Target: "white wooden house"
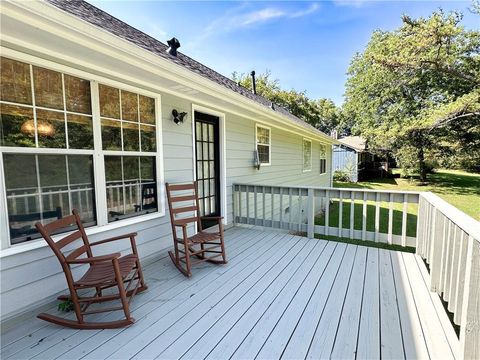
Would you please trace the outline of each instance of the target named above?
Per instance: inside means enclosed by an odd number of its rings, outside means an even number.
[[[46,0],[42,1],[3,1],[0,5],[0,241],[1,359],[208,358],[268,358],[395,359],[405,358],[480,359],[480,224],[432,193],[343,188],[332,188],[332,145],[338,142],[272,103],[176,50],[175,41],[168,46],[83,1]],[[41,307],[56,311],[55,296],[66,289],[65,276],[52,252],[32,228],[35,221],[48,221],[69,214],[74,207],[81,213],[91,240],[138,231],[137,244],[149,288],[134,298],[131,309],[136,322],[128,328],[102,331],[65,329],[34,318]],[[166,255],[173,241],[164,196],[164,182],[188,182],[198,180],[202,214],[224,216],[228,265],[199,267],[189,280],[177,271]],[[413,248],[415,253],[381,249],[377,243]],[[93,314],[100,319],[116,319],[113,314]],[[105,252],[123,252],[126,248],[106,247]],[[83,273],[83,267],[74,267],[74,276]],[[458,326],[458,337],[452,325]]]
[[[57,209],[65,216],[77,207],[88,226],[88,234],[95,238],[138,230],[139,251],[146,258],[159,256],[171,243],[169,220],[165,214],[164,183],[199,180],[204,214],[223,215],[227,226],[232,225],[232,183],[236,181],[276,184],[327,186],[331,184],[331,151],[332,139],[279,107],[183,54],[170,55],[165,44],[135,29],[85,2],[34,1],[30,2],[3,2],[1,8],[1,48],[2,64],[0,146],[1,299],[1,319],[7,319],[37,305],[51,300],[51,295],[64,289],[63,275],[50,250],[34,230],[33,224],[39,220],[49,221],[56,217]],[[144,192],[154,192],[158,200],[143,204]],[[186,113],[182,122],[175,123],[172,110]],[[255,168],[255,150],[259,154],[260,169]]]

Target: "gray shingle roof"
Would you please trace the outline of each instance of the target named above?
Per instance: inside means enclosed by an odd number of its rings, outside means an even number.
[[[261,96],[255,94],[228,78],[189,57],[179,52],[177,57],[169,55],[166,51],[169,46],[131,26],[100,9],[82,0],[47,0],[45,1],[68,13],[78,17],[87,22],[111,33],[161,57],[184,67],[208,79],[248,98],[266,107],[271,108],[271,102],[267,99]],[[275,105],[275,111],[285,116],[293,122],[316,134],[325,136],[325,134],[280,106]]]

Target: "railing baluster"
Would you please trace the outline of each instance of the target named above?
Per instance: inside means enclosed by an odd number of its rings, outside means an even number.
[[[452,249],[452,260],[450,280],[448,295],[446,300],[448,303],[448,307],[449,311],[453,312],[455,308],[455,303],[456,297],[455,297],[457,285],[457,280],[459,268],[460,254],[460,240],[459,238],[461,234],[460,229],[455,225],[453,225],[453,231],[452,240],[453,244]]]
[[[253,222],[255,226],[257,225],[257,221],[258,217],[257,210],[258,206],[257,201],[258,194],[257,193],[257,186],[254,186],[254,220]]]
[[[284,213],[283,206],[283,188],[279,186],[280,205],[279,214],[279,226],[282,230],[284,228],[283,223],[283,211]]]
[[[366,240],[366,236],[367,220],[367,192],[363,192],[363,196],[362,213],[362,240]]]
[[[273,227],[275,227],[274,222],[275,218],[274,217],[275,212],[274,201],[274,188],[272,185],[271,190],[271,222],[272,220],[271,225]]]
[[[265,211],[266,205],[266,201],[265,186],[262,186],[262,226],[265,227],[266,213],[266,209]]]
[[[302,189],[298,189],[298,208],[299,206],[298,216],[297,231],[302,231],[301,227],[302,221],[302,216],[303,202]]]
[[[461,230],[460,245],[460,259],[457,280],[457,285],[455,297],[455,303],[456,305],[454,313],[454,321],[457,325],[461,323],[461,317],[463,301],[462,300],[464,292],[465,278],[466,271],[465,266],[466,265],[464,259],[466,258],[467,254],[468,236]]]
[[[447,219],[448,224],[446,234],[447,234],[446,239],[446,254],[444,274],[444,281],[442,285],[443,297],[448,300],[450,288],[451,270],[452,259],[453,245],[452,233],[453,233],[452,227],[454,227],[451,221]]]
[[[250,197],[249,191],[249,187],[247,184],[246,189],[246,223],[250,225],[250,201],[249,203]]]
[[[339,217],[338,232],[337,232],[339,237],[343,237],[343,194],[341,190],[339,192]]]
[[[330,202],[330,191],[328,190],[326,190],[326,195],[325,193],[326,198],[325,215],[325,235],[329,236],[329,220]]]
[[[393,193],[390,193],[389,196],[389,203],[388,222],[388,231],[387,240],[389,244],[392,244],[393,242],[393,197]]]
[[[307,212],[307,236],[310,238],[314,238],[315,232],[314,233],[315,221],[315,202],[314,189],[312,188],[308,188]]]
[[[380,208],[379,197],[379,193],[377,192],[375,196],[375,228],[374,241],[377,242],[379,241],[379,233],[380,227],[379,229],[380,219]]]
[[[353,191],[351,191],[351,198],[350,217],[350,239],[353,239],[354,237],[354,221],[355,203],[355,194],[357,194]]]
[[[289,212],[288,229],[291,230],[292,230],[292,209],[292,189],[290,186],[288,190],[289,200]]]
[[[243,218],[242,199],[242,187],[240,184],[238,187],[238,205],[239,213],[238,211],[239,221],[241,223],[245,223],[243,222]]]
[[[406,243],[407,222],[408,206],[408,194],[403,194],[403,199],[402,220],[402,228],[401,239],[402,245],[404,248],[407,244]],[[417,216],[417,224],[421,224],[421,221]],[[417,238],[419,235],[417,231],[417,233]],[[419,203],[419,207],[420,209],[420,205]]]

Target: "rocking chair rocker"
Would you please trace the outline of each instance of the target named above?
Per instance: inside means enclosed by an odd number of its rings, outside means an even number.
[[[59,300],[71,300],[77,320],[70,320],[60,317],[44,313],[39,314],[37,318],[67,327],[79,329],[110,329],[123,327],[133,324],[135,320],[130,316],[129,304],[135,294],[147,290],[137,252],[135,238],[136,232],[91,243],[88,239],[77,211],[73,209],[73,215],[46,224],[36,223],[36,227],[53,251],[60,262],[67,280],[70,295],[63,295],[58,297]],[[93,256],[91,247],[123,239],[130,239],[132,253],[124,256],[119,253],[115,253],[99,256]],[[105,322],[86,322],[83,316],[117,310],[123,310],[125,318],[120,320]],[[71,270],[73,264],[89,264],[89,268],[79,280],[74,280]],[[91,304],[115,300],[121,301],[121,306],[87,310]],[[51,235],[66,228],[75,230],[56,242],[52,239]],[[83,244],[66,255],[62,250],[65,246],[81,239]],[[79,295],[78,290],[95,289],[94,296]],[[118,287],[118,293],[102,294],[103,290]],[[88,257],[81,257],[84,253]],[[136,285],[131,289],[129,288],[134,284]]]
[[[169,255],[172,261],[179,271],[188,277],[192,276],[191,269],[192,265],[204,262],[208,262],[218,264],[227,264],[224,244],[223,217],[219,216],[215,217],[201,217],[199,214],[199,203],[197,182],[187,184],[172,184],[166,183],[166,190],[170,214],[173,238],[174,242],[174,253],[169,250]],[[216,220],[218,224],[218,232],[207,232],[202,229],[201,219]],[[196,221],[198,233],[189,237],[187,234],[187,227],[189,223],[195,223]],[[183,193],[179,195],[172,196],[172,192],[184,192],[186,191],[190,192],[190,194]],[[177,216],[187,213],[189,217],[176,218]],[[181,227],[182,237],[177,236],[177,232]],[[174,207],[174,203],[183,203],[178,207]],[[198,260],[192,261],[191,256],[195,256]],[[190,206],[184,204],[190,202]]]

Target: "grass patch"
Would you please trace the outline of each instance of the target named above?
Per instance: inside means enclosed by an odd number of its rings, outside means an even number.
[[[428,175],[428,184],[420,187],[416,178],[406,179],[399,178],[393,179],[375,179],[368,181],[358,183],[334,182],[334,187],[339,187],[360,188],[386,190],[427,191],[431,191],[462,211],[475,219],[480,221],[480,174],[470,173],[462,171],[441,169],[433,173]]]
[[[407,221],[406,236],[416,237],[417,217],[417,204],[409,204],[407,210]],[[393,213],[392,234],[401,236],[403,219],[402,215],[403,211],[403,203],[393,203]],[[335,199],[331,201],[329,209],[329,226],[339,228],[340,212],[339,200]],[[379,209],[380,222],[379,223],[379,233],[388,233],[388,226],[389,212],[388,203],[382,202]],[[356,200],[354,203],[354,230],[362,230],[363,218],[363,200]],[[366,231],[375,231],[375,201],[367,201]],[[342,210],[342,228],[346,229],[350,229],[350,221],[351,201],[347,199],[343,201]],[[315,224],[325,226],[325,215],[323,214],[316,217]]]

